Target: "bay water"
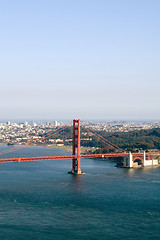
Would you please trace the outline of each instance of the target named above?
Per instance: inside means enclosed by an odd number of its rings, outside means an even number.
[[[0,163],[0,239],[7,240],[30,240],[71,239],[82,239],[86,240],[111,239],[160,239],[160,168],[156,167],[136,169],[130,169],[116,168],[115,163],[106,160],[90,159],[81,159],[81,169],[87,175],[74,176],[67,173],[71,170],[71,160],[57,160],[11,163]],[[70,154],[62,150],[47,148],[31,147],[0,156],[0,158],[11,157],[41,156]],[[0,152],[13,147],[0,146]]]

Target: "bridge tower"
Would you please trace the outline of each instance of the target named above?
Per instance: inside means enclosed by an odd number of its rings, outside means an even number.
[[[86,173],[82,172],[81,173],[80,163],[81,159],[80,152],[80,119],[76,120],[74,118],[73,123],[73,150],[72,148],[73,152],[74,157],[75,156],[72,160],[72,171],[68,173],[75,174],[81,174],[79,175],[83,174],[83,175]]]

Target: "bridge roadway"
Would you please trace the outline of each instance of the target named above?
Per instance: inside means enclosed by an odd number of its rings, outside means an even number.
[[[57,156],[49,156],[31,157],[13,158],[8,158],[0,159],[0,163],[9,162],[15,162],[32,161],[49,160],[66,159],[77,159],[77,155],[61,155]],[[107,153],[105,154],[84,154],[80,155],[80,158],[98,158],[115,157],[129,157],[129,154],[131,153]],[[132,153],[132,154],[134,157],[135,158],[142,158],[144,153]],[[150,156],[157,155],[157,152],[153,152],[155,153],[146,153],[146,156]]]

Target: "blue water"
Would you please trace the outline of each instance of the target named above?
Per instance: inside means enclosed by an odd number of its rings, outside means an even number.
[[[132,170],[113,167],[116,163],[99,160],[85,159],[81,161],[81,168],[87,175],[77,176],[68,175],[67,173],[71,168],[71,160],[60,160],[29,162],[13,163],[0,163],[0,239],[16,240],[23,239],[43,240],[56,239],[90,239],[94,240],[99,239],[160,239],[160,168],[147,168]],[[10,157],[22,156],[57,155],[68,154],[62,150],[31,147],[14,153],[10,153]],[[6,149],[8,147],[0,147],[0,151]],[[9,155],[3,155],[4,158]]]

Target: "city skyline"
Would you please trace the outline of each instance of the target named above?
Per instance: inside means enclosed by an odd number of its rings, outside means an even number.
[[[159,70],[160,52],[160,35],[159,31],[160,23],[159,11],[160,1],[136,1],[117,0],[111,1],[70,1],[32,1],[22,2],[18,0],[10,1],[0,3],[1,36],[0,43],[1,56],[0,61],[0,70],[1,87],[0,102],[1,118],[8,120],[16,119],[37,120],[71,120],[75,118],[90,120],[160,120],[160,96],[159,92],[160,86],[160,74]]]

